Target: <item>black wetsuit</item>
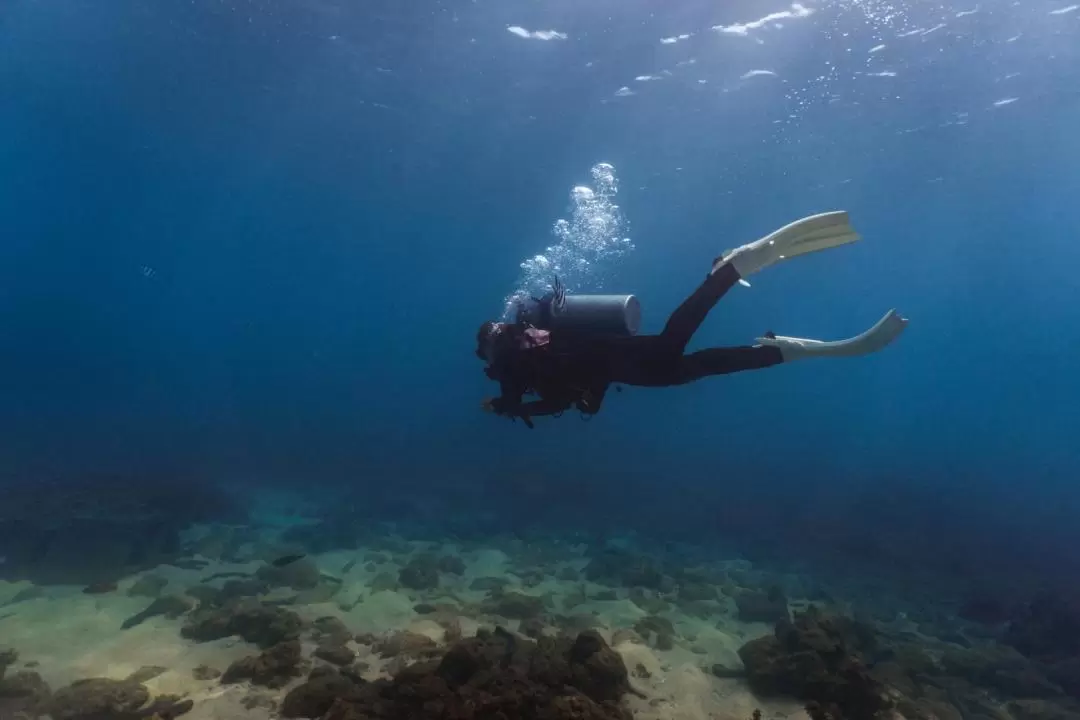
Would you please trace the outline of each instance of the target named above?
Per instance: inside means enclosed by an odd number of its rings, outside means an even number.
[[[536,347],[521,347],[520,328],[511,331],[496,353],[496,360],[487,370],[488,376],[500,382],[501,396],[493,401],[493,410],[500,414],[527,419],[533,416],[558,414],[572,407],[591,415],[598,412],[608,387],[614,383],[636,386],[662,387],[686,384],[706,377],[769,367],[783,362],[780,349],[770,346],[751,346],[712,348],[686,354],[685,350],[691,338],[720,298],[740,279],[732,265],[724,265],[706,279],[673,313],[660,334],[631,336],[592,336],[551,331],[548,344]],[[522,396],[528,392],[538,395],[540,400],[522,403]]]

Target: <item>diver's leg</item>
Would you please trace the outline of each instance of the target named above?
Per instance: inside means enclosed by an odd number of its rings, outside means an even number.
[[[683,356],[669,384],[678,385],[689,383],[706,377],[767,368],[783,363],[785,358],[778,347],[756,345],[750,346],[705,349]]]
[[[709,312],[716,304],[739,280],[740,276],[733,264],[725,262],[717,266],[700,286],[673,312],[659,336],[673,359],[683,353],[692,336],[700,326]]]

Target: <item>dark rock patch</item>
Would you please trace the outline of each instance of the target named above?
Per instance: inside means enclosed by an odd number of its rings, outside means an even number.
[[[193,669],[193,677],[198,680],[205,681],[214,680],[222,676],[221,671],[206,665],[199,665]]]
[[[466,569],[466,565],[460,557],[453,555],[446,555],[439,558],[437,566],[438,570],[443,573],[455,575],[463,575]]]
[[[871,675],[863,658],[875,650],[876,643],[873,632],[848,618],[824,614],[813,608],[797,615],[793,621],[784,621],[777,624],[774,634],[748,642],[739,651],[751,689],[763,697],[784,695],[799,698],[807,703],[807,709],[812,718],[867,720],[881,716],[891,705],[885,686]]]
[[[146,597],[155,598],[159,596],[168,583],[168,579],[152,573],[148,573],[141,576],[127,591],[127,595],[133,597]]]
[[[315,657],[335,665],[342,666],[348,665],[354,661],[356,656],[355,651],[342,644],[333,645],[327,644],[318,646],[314,652]]]
[[[113,680],[102,678],[92,678],[77,681],[57,691],[48,706],[48,714],[55,720],[136,720],[156,717],[166,720],[190,711],[193,706],[192,701],[169,695],[162,696],[149,703],[150,693],[142,684],[133,680]]]
[[[371,580],[370,589],[373,594],[384,591],[392,591],[396,590],[401,586],[398,580],[392,573],[384,571],[378,574]]]
[[[428,590],[437,588],[440,581],[437,559],[432,555],[425,553],[413,557],[399,573],[398,580],[402,587],[414,590]]]
[[[528,595],[513,591],[492,592],[482,606],[483,612],[500,616],[509,619],[525,620],[537,618],[544,614],[547,606],[542,598]]]
[[[289,693],[281,711],[284,717],[321,717],[325,720],[430,720],[452,718],[463,720],[497,720],[509,718],[533,718],[537,720],[630,720],[630,713],[622,704],[623,695],[630,691],[629,676],[621,658],[595,633],[583,633],[575,638],[545,639],[535,642],[496,629],[456,643],[441,658],[403,668],[391,678],[364,683],[327,675],[312,679]]]
[[[306,682],[291,690],[284,698],[281,709],[282,716],[288,718],[318,718],[324,716],[337,701],[348,702],[360,699],[360,690],[365,683],[354,676],[346,676],[333,672],[328,673],[314,673]]]
[[[175,619],[190,611],[195,604],[191,598],[182,596],[168,595],[156,599],[144,610],[126,619],[122,624],[122,629],[130,629],[153,617],[162,616]]]
[[[408,631],[395,631],[381,638],[375,638],[371,644],[374,652],[384,658],[392,658],[403,656],[413,659],[428,657],[437,652],[437,645],[432,639],[424,635]]]
[[[127,680],[131,682],[140,683],[144,683],[167,672],[168,668],[161,666],[143,666],[128,676]]]
[[[780,588],[776,587],[766,591],[747,591],[736,596],[736,602],[739,620],[746,622],[761,622],[773,624],[791,619],[790,618],[787,598]]]
[[[512,583],[508,579],[499,577],[484,577],[478,578],[472,581],[469,586],[471,590],[493,592],[500,592]]]
[[[47,713],[51,697],[51,689],[38,673],[30,671],[22,671],[5,675],[4,656],[0,653],[0,718],[17,718],[22,717],[35,718]]]
[[[291,639],[272,646],[256,656],[245,657],[231,664],[221,677],[221,683],[234,683],[250,680],[253,684],[271,688],[279,688],[285,686],[292,678],[301,676],[300,664],[302,659],[300,640]]]
[[[236,635],[262,648],[267,648],[298,635],[304,624],[295,612],[248,600],[238,600],[229,603],[222,607],[200,610],[188,616],[188,621],[181,629],[181,636],[200,642],[210,641]]]
[[[321,574],[317,566],[309,559],[301,557],[292,562],[282,565],[267,564],[259,568],[256,572],[256,579],[261,580],[273,587],[287,587],[297,590],[309,590],[317,587],[321,579]]]

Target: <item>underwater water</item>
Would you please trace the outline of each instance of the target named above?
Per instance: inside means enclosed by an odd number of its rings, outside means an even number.
[[[746,2],[215,0],[5,0],[0,18],[0,719],[129,720],[134,717],[515,718],[849,718],[1080,718],[1080,489],[1077,250],[1080,203],[1080,6],[1063,1],[941,3],[852,0]],[[861,241],[771,266],[720,299],[689,348],[748,345],[766,332],[829,341],[855,336],[894,308],[911,322],[895,343],[868,357],[813,359],[666,388],[621,387],[594,417],[535,417],[535,430],[480,409],[499,390],[475,355],[477,326],[509,317],[515,299],[543,294],[556,275],[572,294],[635,294],[648,335],[702,282],[717,256],[809,214],[846,209]]]

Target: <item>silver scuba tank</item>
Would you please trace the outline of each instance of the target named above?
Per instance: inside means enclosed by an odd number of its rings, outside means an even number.
[[[554,329],[591,333],[625,335],[636,335],[639,330],[641,322],[641,306],[635,295],[566,295],[563,304],[552,306],[551,324]]]

